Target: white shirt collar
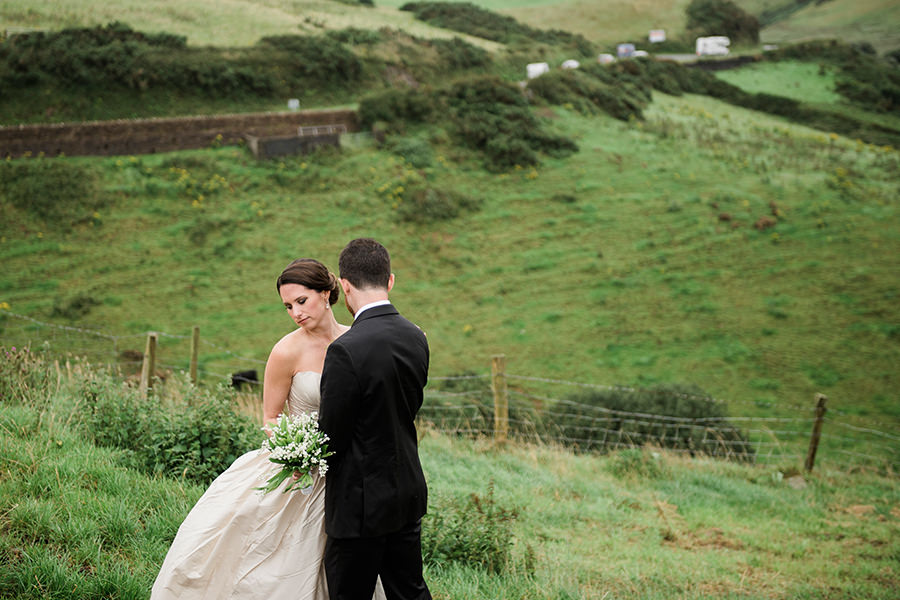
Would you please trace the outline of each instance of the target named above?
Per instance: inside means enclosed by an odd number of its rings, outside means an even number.
[[[354,317],[354,321],[359,318],[359,317],[364,311],[374,307],[386,305],[390,304],[390,300],[380,300],[367,304],[362,307],[355,313]]]

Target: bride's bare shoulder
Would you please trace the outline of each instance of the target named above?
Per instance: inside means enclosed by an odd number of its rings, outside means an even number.
[[[300,329],[296,329],[283,336],[273,347],[269,357],[283,358],[296,355],[303,344],[303,340]]]

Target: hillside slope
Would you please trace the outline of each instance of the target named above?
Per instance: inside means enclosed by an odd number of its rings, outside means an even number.
[[[831,0],[821,3],[811,3],[786,19],[772,24],[762,29],[760,36],[762,43],[784,44],[813,39],[839,39],[849,43],[869,43],[880,53],[900,48],[900,4],[893,0]]]

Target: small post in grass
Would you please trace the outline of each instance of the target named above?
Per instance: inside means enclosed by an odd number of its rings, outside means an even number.
[[[825,405],[827,400],[826,396],[822,394],[817,394],[816,415],[808,452],[805,464],[805,469],[808,473],[812,471],[819,442],[826,409]]]
[[[192,331],[190,368],[189,372],[190,376],[190,380],[193,385],[197,385],[198,379],[198,367],[199,345],[199,326],[194,325]]]
[[[503,443],[507,440],[508,434],[508,404],[506,374],[505,375],[506,355],[496,355],[492,357],[492,388],[494,399],[494,433],[495,441],[499,443]]]
[[[143,359],[140,386],[140,394],[144,399],[147,395],[149,389],[152,385],[152,380],[156,370],[155,367],[158,336],[157,332],[149,332],[145,351]]]

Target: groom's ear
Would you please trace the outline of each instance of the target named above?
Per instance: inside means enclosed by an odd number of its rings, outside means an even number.
[[[395,281],[395,277],[393,273],[391,273],[389,278],[387,287],[387,291],[390,292],[393,286]]]
[[[340,284],[345,296],[346,297],[351,289],[352,288],[352,284],[346,279],[340,278],[339,280]]]

